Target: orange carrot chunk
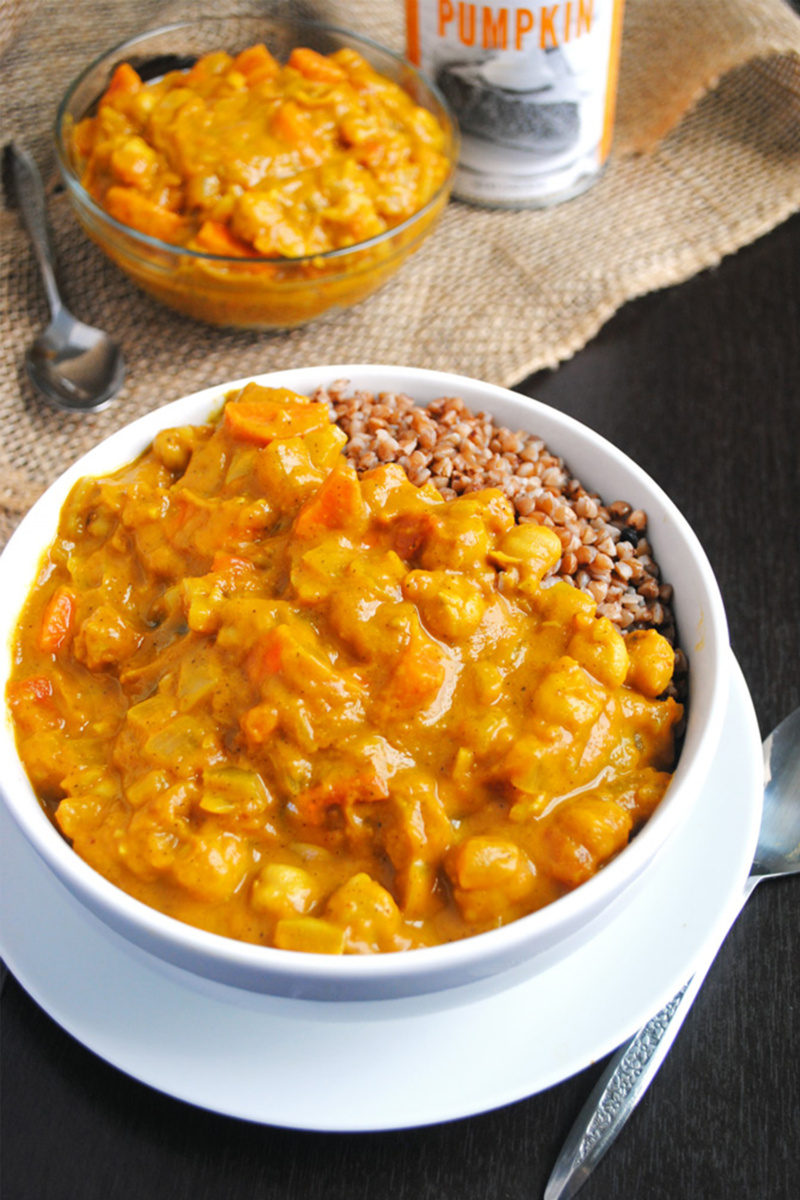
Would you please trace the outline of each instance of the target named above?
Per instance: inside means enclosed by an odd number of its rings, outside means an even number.
[[[249,560],[240,556],[224,551],[216,551],[213,558],[211,569],[213,573],[223,574],[232,577],[237,577],[252,573],[254,569],[253,563]]]
[[[55,591],[46,606],[43,615],[39,639],[40,649],[46,653],[56,653],[67,639],[71,631],[75,612],[75,594],[69,589],[61,585]]]
[[[52,682],[45,676],[33,676],[9,685],[9,698],[13,704],[20,702],[42,703],[51,700],[53,693]]]
[[[234,235],[226,225],[217,221],[205,220],[196,234],[196,242],[201,249],[213,254],[229,257],[254,257],[258,254],[250,244]]]
[[[286,630],[280,626],[265,635],[257,641],[248,655],[246,666],[248,677],[254,682],[262,681],[271,676],[281,673],[284,666],[284,653],[286,646]]]
[[[288,61],[288,65],[303,74],[306,78],[317,81],[335,83],[346,79],[346,74],[343,69],[326,57],[308,48],[297,48],[292,51]]]
[[[137,93],[142,86],[142,79],[130,64],[123,62],[117,66],[107,89],[100,102],[101,107],[122,94],[127,93],[132,95]]]
[[[238,54],[234,60],[233,67],[247,78],[250,83],[277,77],[280,71],[280,67],[278,63],[262,42],[247,48]]]
[[[35,733],[43,729],[52,728],[60,723],[54,699],[52,681],[45,676],[39,675],[29,677],[12,682],[7,691],[8,701],[17,727],[25,734]]]

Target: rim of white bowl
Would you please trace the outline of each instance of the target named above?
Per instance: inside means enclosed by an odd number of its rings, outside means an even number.
[[[138,945],[170,951],[163,956],[192,970],[200,959],[232,969],[240,977],[259,977],[354,986],[383,979],[409,983],[451,972],[467,982],[487,959],[509,961],[517,947],[520,962],[531,938],[556,940],[560,930],[574,930],[583,911],[601,912],[639,876],[690,810],[707,773],[722,728],[728,688],[728,631],[722,598],[707,556],[691,527],[661,487],[627,455],[589,427],[558,410],[504,388],[452,373],[382,364],[337,364],[277,371],[224,382],[180,398],[129,423],[87,452],[51,485],[23,519],[0,557],[0,625],[5,643],[0,664],[0,686],[4,695],[9,672],[11,643],[19,610],[33,583],[42,556],[54,536],[57,517],[71,487],[81,476],[112,472],[143,452],[160,429],[205,420],[218,410],[226,394],[252,381],[290,388],[304,395],[345,378],[353,386],[381,391],[404,391],[425,405],[438,396],[461,396],[474,412],[478,404],[507,424],[503,410],[511,409],[524,427],[540,436],[593,491],[602,489],[559,443],[559,434],[582,443],[586,456],[597,454],[644,498],[651,520],[654,511],[664,530],[668,523],[687,554],[703,596],[696,642],[690,661],[690,698],[685,742],[666,798],[626,849],[587,882],[549,905],[503,927],[454,942],[403,953],[368,956],[329,956],[282,950],[238,941],[187,925],[136,900],[101,876],[74,852],[42,810],[17,755],[8,705],[0,731],[0,762],[5,763],[0,788],[8,810],[39,855],[75,895]],[[691,666],[700,654],[710,664],[695,681]]]

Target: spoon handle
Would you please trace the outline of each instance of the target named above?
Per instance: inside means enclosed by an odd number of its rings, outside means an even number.
[[[614,1054],[579,1114],[562,1148],[544,1194],[544,1200],[570,1200],[582,1186],[613,1143],[659,1070],[696,998],[720,947],[720,941],[698,966],[694,974],[672,999]],[[733,919],[737,916],[757,882],[757,877],[750,876]]]
[[[616,1052],[585,1103],[565,1141],[544,1193],[544,1200],[567,1200],[576,1194],[613,1143],[659,1069],[681,1027],[707,972],[703,970],[696,973],[671,1000]]]
[[[47,218],[44,189],[39,171],[32,158],[18,146],[10,142],[5,151],[15,197],[21,218],[30,236],[40,269],[51,312],[53,318],[63,306],[56,280],[55,263],[51,243]]]

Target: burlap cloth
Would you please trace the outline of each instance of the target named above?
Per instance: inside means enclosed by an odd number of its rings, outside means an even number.
[[[0,258],[3,286],[0,314],[0,545],[37,495],[68,463],[117,427],[163,403],[213,383],[278,368],[349,361],[395,362],[448,370],[508,385],[574,354],[628,298],[686,279],[769,230],[800,207],[800,18],[781,0],[627,0],[615,147],[607,173],[590,191],[568,203],[545,211],[491,211],[452,202],[436,234],[389,285],[358,308],[325,323],[284,334],[237,333],[204,326],[169,312],[135,289],[79,232],[63,192],[56,191],[50,135],[57,101],[70,79],[96,54],[137,31],[198,11],[255,10],[260,6],[125,0],[100,4],[85,0],[29,0],[24,6],[0,0],[3,143],[12,137],[33,152],[51,188],[50,213],[66,301],[82,319],[108,329],[123,345],[128,366],[127,387],[111,409],[82,419],[54,412],[34,396],[22,369],[23,348],[47,319],[46,304],[29,248],[14,212],[0,213]],[[404,6],[401,0],[333,0],[313,4],[319,13],[398,49],[404,49]]]

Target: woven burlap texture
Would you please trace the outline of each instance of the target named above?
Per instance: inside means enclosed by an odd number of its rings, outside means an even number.
[[[46,320],[46,306],[33,259],[15,212],[0,213],[0,268],[2,275],[0,382],[0,543],[43,488],[73,459],[122,424],[178,396],[227,379],[292,366],[356,361],[410,364],[453,371],[509,386],[574,354],[627,299],[685,279],[766,232],[800,207],[800,19],[780,0],[628,0],[625,15],[616,143],[609,167],[592,189],[567,204],[544,211],[490,211],[452,201],[436,233],[393,282],[355,310],[314,326],[284,334],[242,333],[203,326],[167,311],[134,288],[79,232],[63,192],[57,190],[50,139],[57,99],[69,80],[96,54],[135,32],[202,10],[197,3],[169,4],[148,0],[117,0],[116,4],[32,0],[0,60],[4,83],[3,141],[13,138],[33,152],[49,184],[54,241],[66,300],[80,318],[108,329],[124,346],[128,380],[119,400],[103,413],[81,418],[55,413],[34,396],[22,367],[24,347]],[[330,0],[313,4],[315,12],[402,50],[404,40],[402,0]],[[214,11],[258,9],[216,1]]]

